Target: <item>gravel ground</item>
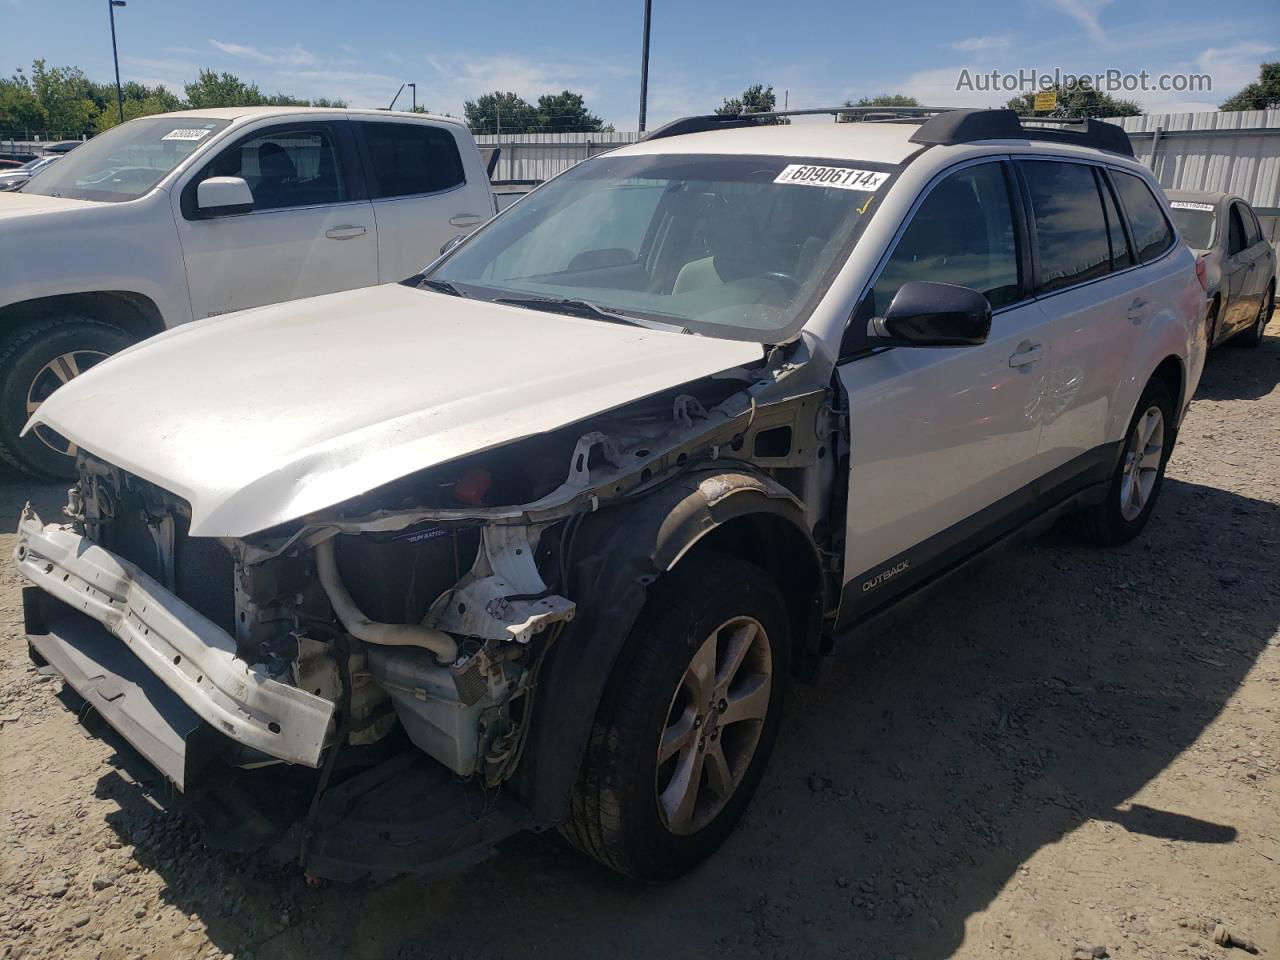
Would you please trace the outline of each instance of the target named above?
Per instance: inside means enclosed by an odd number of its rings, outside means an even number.
[[[496,857],[449,881],[426,884],[406,878],[375,889],[308,888],[297,873],[205,848],[199,828],[175,810],[135,756],[91,735],[102,723],[90,715],[82,726],[62,702],[60,682],[35,675],[26,658],[17,578],[7,561],[12,533],[0,538],[0,958],[359,958],[365,960],[513,957],[790,957],[897,958],[1244,957],[1212,942],[1218,922],[1256,941],[1263,957],[1280,957],[1280,588],[1269,570],[1280,558],[1280,337],[1258,351],[1222,349],[1213,356],[1172,461],[1161,503],[1145,536],[1122,549],[1101,553],[1056,534],[987,566],[814,687],[797,687],[769,773],[744,823],[714,860],[690,877],[665,887],[638,887],[581,859],[554,836],[514,838]],[[0,516],[12,518],[27,497],[54,516],[62,493],[9,479],[0,489]]]

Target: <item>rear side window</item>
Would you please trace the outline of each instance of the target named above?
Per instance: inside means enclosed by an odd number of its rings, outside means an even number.
[[[1113,171],[1113,179],[1129,222],[1138,260],[1143,263],[1149,262],[1167,251],[1174,241],[1173,229],[1166,218],[1162,206],[1143,179],[1137,176],[1119,171]]]
[[[1261,239],[1261,232],[1260,227],[1252,210],[1243,204],[1240,204],[1241,211],[1246,233],[1247,242],[1251,246],[1256,243]]]
[[[1089,165],[1050,161],[1020,161],[1029,192],[1034,220],[1040,272],[1039,288],[1043,291],[1050,291],[1106,275],[1111,269],[1112,245],[1094,170]]]
[[[432,193],[452,188],[465,182],[461,158],[453,135],[445,129],[417,123],[362,122],[362,127],[372,168],[371,192],[374,198],[387,198]]]
[[[860,308],[859,315],[869,317],[883,314],[902,285],[915,280],[945,282],[968,287],[985,295],[994,309],[1019,300],[1019,272],[1018,249],[1007,183],[1002,164],[993,161],[962,169],[938,183],[922,202]]]
[[[1099,187],[1103,201],[1110,244],[1112,268],[1116,270],[1123,269],[1133,264],[1132,254],[1126,237],[1123,224],[1111,189],[1099,169],[1097,173]]]
[[[1234,203],[1230,207],[1229,216],[1228,255],[1233,255],[1239,253],[1247,247],[1247,236],[1239,205]]]

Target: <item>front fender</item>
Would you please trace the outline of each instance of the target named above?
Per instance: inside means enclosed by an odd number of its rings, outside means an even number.
[[[636,501],[602,508],[583,522],[575,541],[570,594],[577,604],[577,615],[553,648],[544,664],[525,754],[512,784],[540,824],[551,825],[563,819],[599,703],[611,671],[645,603],[648,586],[673,567],[703,538],[738,517],[763,514],[781,517],[801,531],[811,544],[799,501],[776,481],[736,464],[723,470],[690,470]]]

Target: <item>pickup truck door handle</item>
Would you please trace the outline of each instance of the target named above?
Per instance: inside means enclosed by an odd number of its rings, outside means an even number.
[[[347,240],[363,236],[367,233],[367,228],[359,225],[351,225],[340,225],[326,230],[325,235],[327,238],[335,240]]]
[[[1009,358],[1008,363],[1010,367],[1019,367],[1033,363],[1041,359],[1043,355],[1043,344],[1027,340],[1019,344],[1018,350]]]
[[[1133,324],[1137,325],[1141,323],[1145,315],[1145,309],[1150,302],[1142,298],[1138,297],[1133,300],[1129,307],[1127,315],[1129,319]]]
[[[457,227],[469,227],[476,226],[486,218],[482,215],[478,214],[457,214],[449,219],[450,225]]]

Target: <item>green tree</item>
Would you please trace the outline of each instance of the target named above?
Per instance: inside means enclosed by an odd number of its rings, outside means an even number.
[[[74,137],[94,132],[99,108],[93,97],[93,85],[78,67],[48,67],[44,60],[38,58],[32,64],[31,87],[45,114],[46,129],[52,135]]]
[[[556,94],[546,94],[539,97],[537,107],[537,121],[540,132],[599,132],[605,124],[601,118],[593,114],[587,109],[583,95],[566,90]]]
[[[47,114],[36,96],[29,79],[20,67],[10,79],[0,79],[0,128],[12,131],[41,131],[47,127]]]
[[[464,103],[464,115],[472,134],[508,133],[512,134],[538,132],[539,128],[537,109],[513,92],[494,91],[480,96]]]
[[[1074,118],[1133,116],[1143,113],[1141,106],[1135,101],[1113,97],[1090,86],[1075,85],[1065,89],[1056,84],[1051,90],[1057,93],[1057,105],[1054,110],[1041,115],[1053,117]],[[1020,115],[1034,115],[1034,92],[1012,97],[1006,104],[1006,108],[1013,110]]]
[[[268,105],[268,98],[264,97],[256,84],[247,83],[229,72],[217,73],[213,70],[205,69],[200,71],[196,80],[184,85],[188,109],[207,109],[223,107]]]
[[[125,83],[122,89],[125,120],[184,109],[185,105],[181,99],[163,86],[150,87],[134,82]],[[95,99],[99,104],[100,111],[96,119],[96,131],[101,132],[119,124],[119,115],[114,84],[95,84]]]
[[[1237,93],[1222,103],[1220,109],[1226,111],[1270,109],[1280,107],[1280,62],[1261,63],[1259,70],[1259,80],[1249,84]]]
[[[715,110],[715,115],[728,116],[734,116],[744,113],[770,112],[776,108],[776,98],[771,84],[767,87],[760,84],[755,84],[746,88],[740,97],[725,98],[722,106]]]

